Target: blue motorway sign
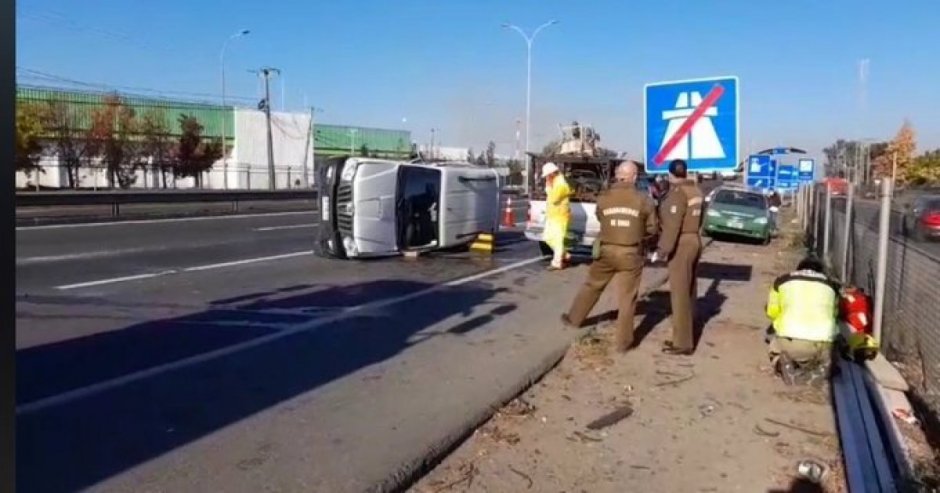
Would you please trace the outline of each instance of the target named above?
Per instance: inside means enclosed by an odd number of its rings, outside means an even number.
[[[737,76],[654,83],[644,85],[644,133],[646,170],[650,173],[667,173],[669,162],[676,159],[686,160],[689,171],[704,172],[734,170],[738,163],[739,125],[739,85]]]
[[[815,163],[814,159],[804,158],[799,160],[798,167],[798,179],[800,183],[812,182],[815,178]]]

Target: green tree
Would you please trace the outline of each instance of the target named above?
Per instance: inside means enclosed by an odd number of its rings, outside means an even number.
[[[173,172],[175,163],[173,158],[174,146],[167,123],[165,111],[155,108],[144,113],[140,119],[139,128],[141,143],[141,156],[149,159],[151,169],[161,177],[161,188],[167,188],[169,174]]]
[[[16,171],[23,171],[29,178],[34,170],[38,175],[42,170],[38,163],[43,150],[40,140],[43,133],[43,108],[33,103],[16,104],[15,111],[15,125],[16,129],[14,158]]]
[[[369,148],[366,144],[362,144],[359,150],[359,152],[360,156],[367,157],[369,156]]]
[[[915,185],[935,185],[940,184],[940,148],[935,150],[926,152],[922,155],[915,158],[912,162],[907,172],[908,183]]]
[[[181,114],[178,120],[180,125],[181,133],[175,152],[174,174],[178,177],[193,177],[197,187],[203,187],[202,175],[211,168],[216,161],[222,157],[222,145],[218,138],[208,141],[203,138],[204,127],[195,116]]]

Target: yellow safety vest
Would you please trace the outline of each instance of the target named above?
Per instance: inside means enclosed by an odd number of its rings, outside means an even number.
[[[777,336],[816,342],[832,342],[838,334],[838,287],[824,275],[810,270],[795,272],[782,276],[776,280],[769,294],[766,312],[772,323]]]

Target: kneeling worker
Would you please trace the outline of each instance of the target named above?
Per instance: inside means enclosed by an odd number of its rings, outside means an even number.
[[[798,264],[797,269],[776,279],[769,294],[766,312],[772,323],[769,335],[769,351],[774,367],[788,383],[792,383],[796,374],[810,372],[821,367],[827,372],[831,362],[832,345],[839,334],[837,321],[838,311],[839,286],[825,275],[823,263],[812,257],[806,257]]]
[[[621,273],[622,283],[617,292],[618,306],[615,341],[618,350],[627,351],[633,346],[635,309],[642,272],[645,261],[644,240],[658,232],[658,221],[652,200],[645,194],[638,191],[635,184],[639,170],[635,163],[627,161],[619,165],[615,172],[616,183],[599,195],[596,205],[596,215],[600,225],[600,233],[595,241],[594,258],[586,281],[574,300],[570,310],[561,316],[563,324],[570,327],[580,327],[595,305],[603,291],[615,274]]]

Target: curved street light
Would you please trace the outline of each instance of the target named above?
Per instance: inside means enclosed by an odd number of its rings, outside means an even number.
[[[530,127],[531,105],[531,63],[532,45],[536,37],[540,31],[547,27],[558,23],[558,20],[551,20],[536,28],[533,32],[531,36],[527,35],[523,29],[515,25],[503,22],[502,27],[507,29],[511,29],[517,32],[522,36],[526,43],[527,49],[527,86],[526,93],[525,140],[526,162],[525,191],[529,194],[529,178],[531,174],[531,157],[529,156],[530,146]]]
[[[225,111],[226,103],[225,68],[224,58],[227,46],[229,42],[237,38],[250,34],[250,30],[244,29],[233,34],[226,39],[222,46],[220,53],[221,90],[221,96],[223,112],[222,133],[222,141],[224,188],[228,190],[228,170],[227,161],[226,138],[227,112]]]

